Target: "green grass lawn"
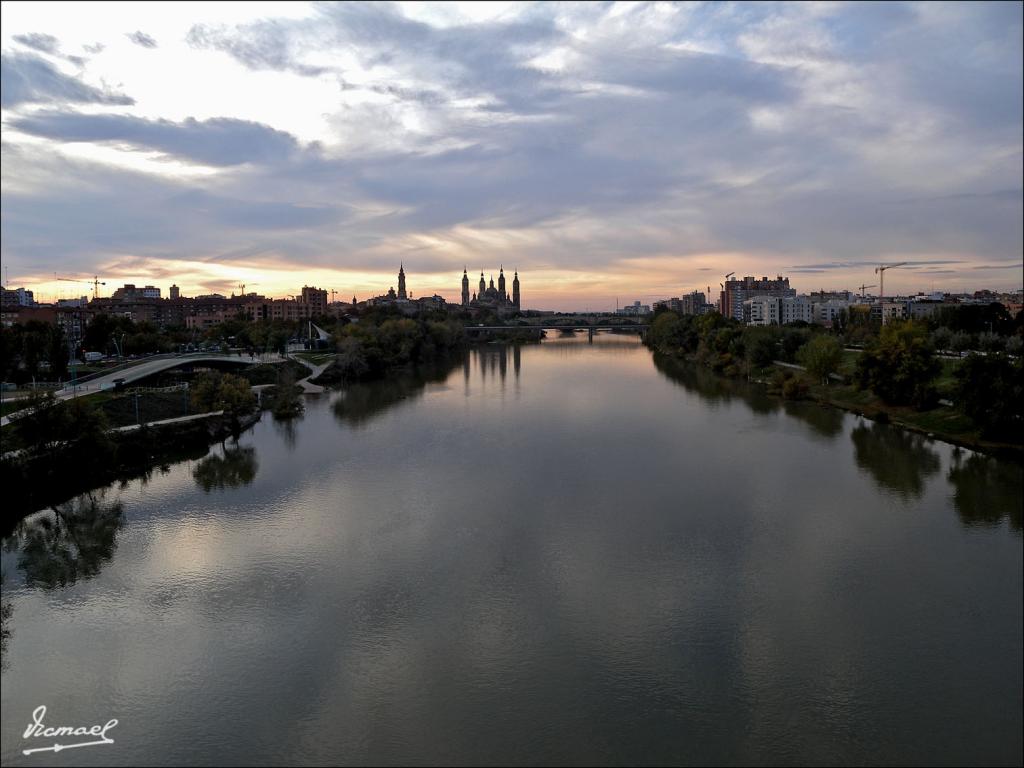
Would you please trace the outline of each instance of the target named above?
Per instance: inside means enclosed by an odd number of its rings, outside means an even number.
[[[188,390],[180,390],[171,392],[143,392],[138,394],[138,409],[136,413],[136,398],[134,394],[128,393],[101,392],[83,396],[80,400],[98,408],[106,417],[110,428],[132,425],[138,423],[136,416],[143,422],[150,422],[190,415],[196,412],[188,399]]]
[[[91,401],[106,415],[110,428],[132,425],[140,421],[144,423],[190,415],[196,412],[189,401],[189,392],[185,390],[167,392],[144,392],[137,394],[138,408],[136,413],[136,396],[132,394],[123,394],[101,393],[88,397],[98,399]]]
[[[941,372],[935,382],[936,387],[941,398],[952,399],[954,395],[956,386],[955,372],[961,364],[961,360],[957,360],[941,358],[940,362],[942,366]]]
[[[861,353],[860,351],[843,349],[842,358],[837,372],[844,377],[849,378],[853,376],[855,371],[856,362]]]

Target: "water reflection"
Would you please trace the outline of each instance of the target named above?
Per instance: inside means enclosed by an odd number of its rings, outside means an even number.
[[[131,736],[100,758],[116,763],[474,763],[501,758],[512,763],[906,763],[953,762],[1020,763],[1020,537],[1001,528],[961,533],[943,472],[932,477],[923,501],[887,515],[884,494],[853,465],[853,445],[835,435],[858,424],[842,412],[758,396],[756,389],[683,365],[680,380],[654,373],[649,352],[636,344],[604,348],[598,334],[593,346],[566,338],[552,346],[482,347],[459,360],[442,387],[408,375],[366,386],[362,412],[350,401],[340,419],[367,419],[403,403],[348,442],[328,410],[343,392],[311,400],[293,450],[279,425],[265,417],[244,442],[260,452],[260,489],[231,490],[231,456],[217,448],[202,472],[226,491],[205,495],[193,461],[122,493],[131,500],[131,530],[117,536],[119,562],[82,587],[57,595],[16,585],[6,596],[16,621],[3,688],[4,731],[16,733],[40,701],[62,701],[61,723],[123,714]],[[1003,473],[966,459],[958,462],[969,505],[992,505],[984,486]],[[517,348],[526,359],[522,398],[506,397],[500,382],[504,355],[507,391],[513,390]],[[16,738],[4,740],[2,763],[24,764]],[[867,427],[858,439],[870,453],[889,437]],[[931,446],[947,468],[950,446]],[[750,402],[763,403],[768,416],[753,416]],[[956,562],[956,574],[928,565]],[[221,727],[225,711],[239,727]]]
[[[841,410],[811,402],[782,401],[766,392],[763,386],[725,377],[705,367],[689,362],[655,354],[654,363],[658,371],[675,383],[709,403],[728,403],[734,401],[742,402],[755,413],[764,415],[778,412],[781,408],[788,415],[808,425],[816,436],[834,439],[842,432],[845,415]]]
[[[198,486],[206,492],[216,489],[237,488],[252,483],[258,470],[258,464],[253,446],[225,447],[222,454],[211,454],[199,462],[193,471],[193,476]]]
[[[916,433],[871,421],[870,426],[865,423],[860,424],[852,430],[851,435],[855,450],[855,460],[858,466],[870,474],[881,489],[895,492],[905,499],[918,498],[922,495],[926,479],[940,471],[940,460],[938,454],[929,447],[927,439]]]
[[[125,521],[121,502],[103,503],[91,495],[86,495],[66,504],[56,506],[18,524],[7,545],[19,550],[18,567],[24,572],[26,584],[51,589],[72,584],[79,578],[88,578],[97,574],[105,563],[112,558],[116,545],[116,534]]]
[[[778,400],[768,395],[762,387],[722,376],[707,368],[687,361],[656,354],[654,358],[655,366],[660,373],[689,392],[696,394],[709,403],[728,403],[734,400],[738,400],[746,404],[754,413],[765,414],[777,411],[780,406]]]
[[[963,451],[957,450],[954,455],[954,462],[949,471],[948,478],[954,489],[953,499],[958,515],[965,526],[998,526],[1004,519],[1008,519],[1012,529],[1018,532],[1022,531],[1022,513],[1021,500],[1024,495],[1024,468],[1008,461],[1001,461],[979,454],[972,454],[963,460]]]
[[[396,372],[381,380],[348,384],[332,405],[332,411],[335,417],[346,426],[355,427],[363,425],[384,411],[404,401],[415,399],[422,395],[427,384],[444,382],[451,371],[461,363],[466,371],[469,361],[468,355],[465,359],[451,360]]]
[[[7,656],[9,641],[11,634],[10,619],[13,612],[13,603],[6,599],[6,572],[0,572],[0,670],[6,671],[8,662]]]
[[[290,451],[294,451],[297,444],[297,424],[301,422],[304,417],[304,410],[303,412],[289,417],[285,419],[273,418],[272,421],[276,432],[281,435],[283,443]]]
[[[813,403],[784,401],[783,407],[787,415],[797,418],[809,426],[816,435],[831,439],[835,438],[842,432],[845,416],[844,412],[836,408],[828,406],[823,406]]]

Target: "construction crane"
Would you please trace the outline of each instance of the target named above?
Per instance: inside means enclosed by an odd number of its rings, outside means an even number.
[[[106,285],[105,281],[99,281],[98,276],[94,276],[92,280],[86,280],[58,277],[54,276],[57,281],[71,282],[75,283],[92,285],[94,289],[93,298],[99,298],[98,289],[100,285]]]
[[[865,293],[864,293],[867,288],[877,287],[876,283],[872,285],[862,284],[863,285],[859,287],[860,290],[860,294],[862,298],[864,297]]]
[[[880,294],[879,298],[884,300],[884,272],[888,269],[907,265],[907,262],[900,262],[898,263],[884,265],[880,265],[875,268],[875,273],[880,276]]]

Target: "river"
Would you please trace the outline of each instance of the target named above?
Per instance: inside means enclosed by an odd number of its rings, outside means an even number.
[[[573,763],[714,764],[1020,764],[1022,760],[1022,467],[813,404],[785,404],[686,364],[654,358],[633,335],[552,336],[538,346],[473,348],[455,367],[308,398],[306,414],[288,425],[264,418],[236,444],[214,447],[206,458],[176,464],[29,518],[3,544],[2,763],[8,765]],[[117,719],[108,744],[24,756],[22,751],[76,738],[22,737],[40,704],[48,726],[91,726]]]

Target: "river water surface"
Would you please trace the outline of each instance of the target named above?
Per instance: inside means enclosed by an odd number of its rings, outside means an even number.
[[[785,405],[686,365],[653,358],[633,335],[553,337],[537,346],[476,348],[453,367],[425,377],[406,376],[308,400],[305,416],[286,426],[265,417],[239,441],[134,481],[29,518],[3,544],[2,764],[28,764],[761,763],[1022,763],[1022,468],[812,404]],[[109,744],[24,756],[22,750],[76,739],[22,738],[34,710],[42,704],[47,726],[89,726],[117,719]]]

